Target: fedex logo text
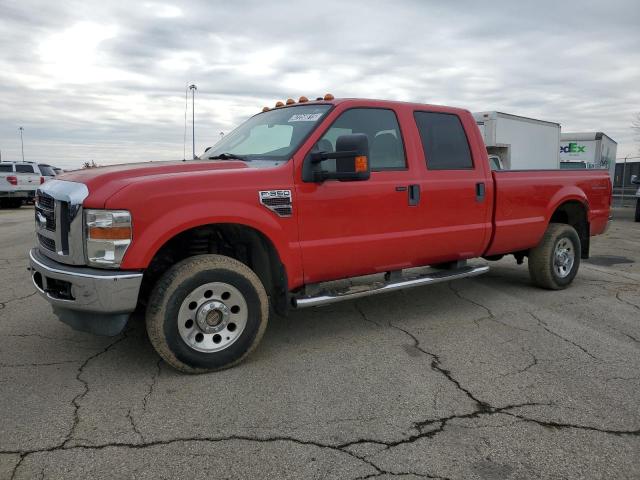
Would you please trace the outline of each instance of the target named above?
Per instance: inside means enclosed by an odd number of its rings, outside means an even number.
[[[584,153],[586,148],[586,145],[580,145],[574,142],[570,142],[567,146],[561,146],[560,148],[560,152],[563,153]]]

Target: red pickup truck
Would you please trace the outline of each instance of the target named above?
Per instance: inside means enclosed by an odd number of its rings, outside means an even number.
[[[485,263],[470,266],[465,260],[480,257],[492,261],[511,253],[520,264],[526,256],[533,283],[548,289],[566,288],[576,275],[581,259],[588,258],[590,236],[602,233],[608,224],[612,188],[607,171],[491,171],[483,141],[471,113],[462,109],[402,102],[334,98],[328,95],[315,101],[289,100],[252,117],[195,160],[130,164],[70,172],[42,185],[37,194],[36,215],[37,246],[29,252],[33,282],[61,320],[75,328],[112,336],[120,332],[136,307],[144,307],[149,339],[165,361],[184,372],[201,372],[225,368],[240,362],[256,347],[266,327],[271,308],[282,315],[291,309],[320,305],[398,289],[478,275],[489,270]],[[340,288],[331,281],[379,273],[375,282]]]

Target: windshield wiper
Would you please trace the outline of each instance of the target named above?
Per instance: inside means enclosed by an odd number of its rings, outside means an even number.
[[[232,160],[251,161],[249,158],[239,155],[231,153],[221,153],[221,154],[213,156],[208,157],[208,159],[213,160]]]

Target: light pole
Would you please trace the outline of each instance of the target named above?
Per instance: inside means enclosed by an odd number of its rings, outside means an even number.
[[[24,128],[21,126],[19,127],[21,142],[22,160],[24,163],[24,151],[23,136],[23,132]]]
[[[627,157],[625,157],[624,160],[622,178],[622,190],[621,207],[625,207],[625,181],[626,171]]]
[[[195,90],[197,90],[197,86],[195,84],[191,84],[189,87],[192,93],[192,149],[193,159],[197,158],[195,154]]]

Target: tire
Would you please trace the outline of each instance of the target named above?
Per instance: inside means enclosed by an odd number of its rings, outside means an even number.
[[[635,222],[640,222],[640,197],[636,199],[635,218]]]
[[[243,263],[229,257],[218,255],[200,255],[185,259],[172,267],[160,278],[152,290],[146,310],[146,326],[149,338],[156,351],[166,362],[178,370],[188,373],[203,373],[229,368],[239,363],[253,351],[260,341],[267,326],[269,314],[269,301],[263,285],[255,273]]]
[[[555,290],[563,289],[569,286],[577,274],[580,263],[581,244],[580,239],[576,231],[571,225],[551,223],[547,229],[539,245],[529,251],[528,267],[531,279],[533,283],[543,288]]]
[[[18,198],[9,198],[5,200],[5,206],[8,208],[19,208],[21,207],[23,202],[22,199]]]

